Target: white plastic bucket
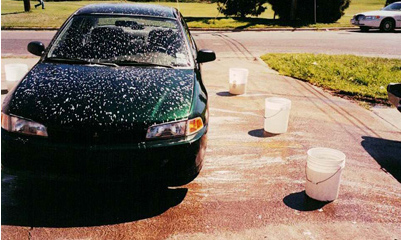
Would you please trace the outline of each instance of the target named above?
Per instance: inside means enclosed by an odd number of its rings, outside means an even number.
[[[265,98],[265,110],[264,131],[275,134],[285,133],[288,128],[289,117],[291,106],[291,100],[283,98],[271,97],[273,98]]]
[[[6,81],[18,81],[24,77],[24,76],[28,71],[28,66],[25,64],[6,64],[5,67],[5,73]]]
[[[25,64],[7,64],[4,66],[5,70],[5,76],[8,90],[12,89],[15,84],[16,86],[17,81],[21,80],[25,75],[28,71],[28,66]]]
[[[249,72],[247,69],[239,68],[230,68],[229,73],[229,91],[231,94],[238,95],[245,94],[246,92],[246,86],[248,79]]]
[[[309,149],[307,153],[308,155],[306,169],[306,187],[305,191],[308,196],[316,200],[323,201],[332,201],[338,198],[342,170],[345,166],[345,162],[346,156],[343,152],[333,149],[327,148],[323,148],[322,147]]]

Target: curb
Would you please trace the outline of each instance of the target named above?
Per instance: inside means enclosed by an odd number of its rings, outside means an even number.
[[[54,31],[60,29],[57,27],[3,27],[2,25],[1,30],[4,31],[2,30],[19,31]]]
[[[352,30],[356,30],[360,28],[356,27],[333,27],[331,28],[252,28],[248,29],[234,28],[188,28],[192,31],[217,32],[215,31],[222,32],[238,32],[249,31],[259,32],[282,31],[289,31],[293,32],[298,31],[337,31]],[[60,29],[56,27],[1,27],[1,30],[20,31],[54,31]]]

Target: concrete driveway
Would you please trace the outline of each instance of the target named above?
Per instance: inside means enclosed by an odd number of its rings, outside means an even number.
[[[2,239],[401,239],[401,130],[353,102],[337,97],[301,81],[278,75],[253,55],[243,56],[218,52],[218,61],[203,65],[204,80],[209,93],[210,117],[210,133],[205,165],[199,177],[188,185],[178,188],[139,188],[135,186],[116,186],[86,185],[62,182],[32,182],[8,176],[2,176]],[[343,170],[339,198],[332,203],[321,203],[305,198],[305,167],[307,150],[314,147],[328,147],[342,150],[347,156],[345,169]],[[292,100],[292,106],[288,132],[280,135],[268,135],[263,132],[264,100],[268,97],[284,97]],[[250,69],[248,92],[242,96],[232,96],[228,94],[228,71],[230,67],[241,67]]]

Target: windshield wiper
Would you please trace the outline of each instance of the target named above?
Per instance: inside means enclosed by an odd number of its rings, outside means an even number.
[[[118,67],[118,64],[114,63],[104,62],[95,62],[83,59],[75,58],[64,58],[51,57],[44,59],[50,61],[65,63],[64,62],[70,63],[81,64],[85,64],[98,65],[111,66]]]
[[[115,63],[119,65],[130,66],[153,66],[157,67],[172,68],[174,69],[175,67],[171,65],[157,64],[158,63],[143,62],[128,60],[117,60],[112,62]]]

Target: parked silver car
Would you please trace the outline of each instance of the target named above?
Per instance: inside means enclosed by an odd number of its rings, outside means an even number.
[[[370,29],[379,29],[384,32],[393,32],[397,28],[401,28],[401,1],[390,4],[382,9],[378,11],[373,11],[356,14],[351,20],[351,24],[355,25],[360,27],[361,31],[367,32]]]

